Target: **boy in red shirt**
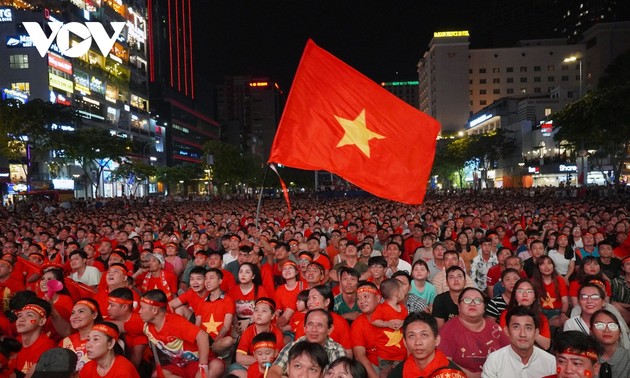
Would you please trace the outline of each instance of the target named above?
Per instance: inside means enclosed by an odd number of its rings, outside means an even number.
[[[276,336],[270,332],[263,332],[258,334],[253,338],[252,343],[255,359],[256,357],[256,363],[251,364],[247,371],[247,378],[262,378],[265,376],[265,372],[272,364],[278,353],[278,349],[276,345]]]
[[[189,319],[193,313],[192,308],[197,303],[204,300],[208,293],[205,286],[205,278],[206,268],[198,266],[193,268],[190,273],[189,280],[189,289],[178,297],[170,301],[169,304],[170,308],[180,315],[187,319]]]
[[[44,300],[39,298],[32,298],[17,314],[16,326],[18,335],[17,339],[22,345],[22,349],[9,360],[9,366],[11,371],[15,370],[26,374],[32,369],[43,352],[56,347],[55,342],[41,332],[50,314],[51,308],[50,304]]]
[[[402,286],[398,280],[390,278],[385,280],[381,283],[380,290],[384,302],[378,305],[371,317],[372,325],[379,328],[379,336],[377,339],[377,352],[381,378],[386,377],[392,369],[406,358],[407,353],[403,341],[403,335],[401,329],[403,323],[408,314],[406,306],[400,303],[405,297]]]

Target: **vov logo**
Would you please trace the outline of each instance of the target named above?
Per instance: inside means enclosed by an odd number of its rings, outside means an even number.
[[[72,58],[80,57],[86,54],[91,46],[94,39],[102,55],[107,57],[115,42],[125,26],[125,22],[112,22],[110,23],[114,31],[113,35],[110,37],[102,24],[98,22],[87,22],[84,24],[76,22],[65,23],[57,22],[47,22],[52,32],[48,37],[38,22],[23,22],[24,27],[30,36],[33,43],[42,57],[44,57],[55,39],[57,45],[63,55]],[[76,45],[70,47],[70,32],[83,40]]]

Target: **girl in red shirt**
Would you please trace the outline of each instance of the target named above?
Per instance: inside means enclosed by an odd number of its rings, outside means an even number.
[[[88,341],[88,337],[95,323],[103,320],[99,310],[98,303],[94,300],[90,298],[82,298],[74,305],[70,319],[70,325],[76,332],[65,338],[59,344],[60,347],[72,350],[77,356],[77,362],[76,371],[81,371],[84,366],[89,360],[86,351],[86,345]]]
[[[89,334],[89,338],[87,344],[87,354],[90,360],[81,371],[79,377],[82,378],[92,378],[96,377],[109,378],[140,378],[134,365],[123,356],[116,353],[114,349],[120,349],[120,347],[116,348],[119,335],[118,329],[114,323],[104,322],[94,325]]]
[[[549,321],[550,326],[562,327],[565,321],[568,320],[567,314],[569,305],[568,290],[565,280],[559,275],[555,269],[555,264],[552,258],[548,256],[541,256],[537,262],[537,268],[533,273],[532,282],[541,299],[542,311]]]
[[[51,268],[45,269],[40,280],[36,286],[36,292],[38,297],[48,301],[52,299],[53,308],[59,313],[60,317],[66,320],[69,320],[74,304],[65,285],[62,270]],[[49,317],[44,328],[44,333],[48,334],[50,338],[57,342],[59,342],[62,338],[57,332]],[[62,283],[62,289],[53,294],[52,298],[48,298],[48,282],[52,280],[56,280]]]
[[[244,263],[239,267],[238,276],[239,284],[231,288],[228,294],[235,302],[236,310],[236,315],[234,328],[238,336],[244,331],[251,322],[251,319],[254,313],[255,301],[259,298],[264,297],[268,297],[268,294],[262,286],[262,280],[259,267],[254,264],[250,263]]]

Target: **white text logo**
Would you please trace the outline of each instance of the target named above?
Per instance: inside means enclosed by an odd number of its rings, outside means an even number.
[[[110,37],[101,23],[95,22],[86,22],[85,24],[74,22],[64,24],[59,22],[49,22],[48,24],[52,32],[50,36],[46,36],[40,24],[36,22],[22,22],[30,36],[33,43],[43,58],[55,39],[58,46],[62,54],[68,57],[74,58],[82,56],[86,54],[92,45],[92,40],[95,41],[102,55],[107,57],[115,42],[125,26],[125,22],[110,22],[114,32]],[[83,40],[71,48],[70,44],[70,32]]]

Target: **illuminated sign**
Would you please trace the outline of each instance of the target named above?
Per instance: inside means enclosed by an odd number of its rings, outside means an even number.
[[[63,55],[75,58],[86,54],[90,48],[93,40],[101,51],[102,55],[107,56],[112,48],[119,35],[125,26],[125,22],[109,22],[114,32],[110,38],[102,24],[97,22],[87,22],[84,24],[73,22],[64,24],[57,22],[48,22],[48,25],[52,32],[48,37],[38,22],[22,22],[39,53],[43,58],[55,39]],[[77,45],[70,47],[70,33],[82,39]]]
[[[71,75],[73,74],[72,63],[60,57],[57,57],[51,54],[48,54],[48,65],[54,68]]]
[[[528,167],[528,173],[533,173],[537,174],[540,173],[540,168],[538,167]]]
[[[72,92],[74,91],[73,82],[71,81],[58,76],[51,73],[49,73],[49,85],[52,87],[68,92]]]
[[[10,8],[0,8],[0,22],[11,22],[13,21],[12,16],[12,9]]]
[[[473,120],[469,122],[469,127],[474,127],[485,121],[486,121],[493,117],[493,115],[491,114],[485,114],[481,116],[480,116]]]
[[[6,88],[2,88],[2,99],[5,100],[10,99],[14,99],[19,101],[25,104],[28,100],[28,95],[25,93],[21,91]]]
[[[402,86],[415,85],[419,85],[419,81],[398,81],[394,82],[382,82],[381,85],[384,86]]]
[[[258,82],[250,82],[249,85],[251,87],[266,87],[270,84],[268,82],[264,81],[265,82],[262,81]]]
[[[438,32],[434,32],[434,38],[438,38],[457,37],[468,37],[469,35],[469,31],[465,30],[466,31],[452,31]]]
[[[103,81],[99,79],[94,76],[92,76],[90,80],[89,86],[90,90],[100,94],[105,94],[105,86]]]
[[[74,79],[75,86],[75,90],[84,94],[91,94],[90,87],[89,89],[90,85],[89,75],[86,73],[82,72],[78,70],[75,70]]]
[[[578,170],[577,165],[565,165],[561,164],[559,167],[559,171],[562,172],[577,172]]]
[[[6,39],[6,47],[9,48],[24,48],[33,47],[34,45],[29,35],[20,35],[18,36],[7,36]]]
[[[105,99],[113,103],[116,103],[118,99],[118,95],[119,91],[118,92],[118,87],[114,86],[112,86],[108,84],[106,87]]]
[[[74,180],[70,179],[53,179],[52,182],[55,189],[66,190],[74,190]]]
[[[51,103],[55,103],[67,106],[71,106],[71,102],[67,97],[57,93],[51,90],[49,93],[49,100]]]
[[[541,125],[541,130],[542,136],[551,136],[552,131],[553,127],[553,121],[547,121]]]

